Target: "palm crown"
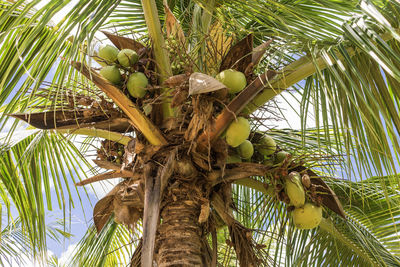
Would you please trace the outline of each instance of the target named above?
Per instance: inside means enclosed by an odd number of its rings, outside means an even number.
[[[398,114],[400,63],[398,20],[400,4],[395,1],[143,1],[78,1],[56,26],[51,20],[69,1],[51,1],[36,11],[38,1],[0,1],[0,79],[1,127],[9,132],[0,143],[0,189],[3,208],[9,219],[14,208],[18,211],[18,223],[11,222],[1,231],[0,250],[4,257],[9,257],[13,241],[38,261],[45,261],[46,237],[70,236],[65,231],[57,230],[46,224],[46,211],[51,210],[54,190],[59,208],[78,201],[73,195],[78,194],[80,202],[83,191],[71,184],[84,185],[107,179],[122,178],[121,182],[93,207],[94,226],[88,230],[68,264],[88,266],[128,264],[150,266],[154,259],[159,266],[236,265],[246,266],[289,265],[398,266],[400,262],[398,178],[395,174],[398,162],[400,118]],[[281,118],[281,104],[274,101],[274,96],[292,94],[298,102],[302,130],[273,129],[274,119]],[[135,50],[139,61],[126,65],[105,61],[97,46],[101,31],[116,48]],[[302,230],[294,214],[304,207],[304,200],[318,209],[323,208],[323,218],[309,230]],[[251,141],[254,153],[238,159],[237,154],[243,153],[234,141],[242,130],[241,126],[230,131],[230,127],[242,120],[250,124],[249,133],[243,138]],[[216,75],[227,68],[242,72],[247,84],[242,92],[229,93],[229,81],[237,77]],[[133,97],[128,82],[133,73],[142,73],[149,85]],[[115,65],[122,73],[113,84],[99,74],[100,65]],[[93,152],[95,146],[96,166],[108,170],[87,178],[83,171],[91,165],[84,156]],[[10,122],[11,116],[33,125],[22,130]],[[293,183],[294,192],[303,192],[297,205],[289,188]],[[315,118],[314,128],[306,128],[310,114]],[[73,140],[77,134],[85,136],[80,146]],[[262,143],[268,135],[278,146]],[[9,230],[20,229],[17,235]]]

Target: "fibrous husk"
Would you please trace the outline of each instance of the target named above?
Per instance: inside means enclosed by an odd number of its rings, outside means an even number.
[[[133,230],[135,226],[137,221],[139,220],[141,216],[141,212],[136,208],[128,205],[123,204],[118,198],[114,198],[113,204],[114,216],[114,221],[119,224],[122,224],[126,226],[130,229]]]
[[[208,128],[210,123],[210,119],[214,111],[213,107],[213,103],[207,99],[199,96],[192,100],[194,110],[192,119],[189,124],[184,136],[185,140],[190,141],[195,140],[200,132]]]
[[[257,255],[257,247],[252,237],[252,230],[245,227],[238,222],[236,221],[229,227],[229,231],[232,244],[236,252],[240,265],[241,266],[247,266],[252,267],[261,266],[262,262]]]
[[[118,221],[132,228],[140,217],[143,209],[143,186],[138,182],[133,182],[129,180],[125,180],[117,185],[103,198],[98,201],[95,206],[93,212],[93,218],[98,233],[102,230],[112,214],[114,212],[117,223]]]
[[[176,162],[175,171],[183,177],[181,178],[188,179],[189,179],[197,175],[197,171],[190,159],[186,158],[184,159],[182,159]]]
[[[230,207],[224,203],[223,197],[219,194],[214,194],[212,197],[212,205],[220,217],[224,222],[228,226],[231,240],[230,243],[234,248],[236,252],[240,265],[241,266],[253,266],[251,267],[261,266],[262,262],[257,255],[257,247],[252,237],[252,230],[245,227],[233,218],[232,212]]]

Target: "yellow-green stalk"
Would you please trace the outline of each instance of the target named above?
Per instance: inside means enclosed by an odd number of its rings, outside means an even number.
[[[149,35],[151,39],[154,51],[155,60],[157,64],[157,70],[160,75],[159,81],[161,85],[162,82],[172,75],[171,64],[165,49],[163,47],[165,43],[163,35],[161,30],[161,26],[158,13],[156,4],[154,0],[142,0],[142,5],[145,18],[148,29]],[[162,105],[164,119],[174,116],[174,112],[169,102],[164,102]],[[167,87],[162,92],[167,94]]]

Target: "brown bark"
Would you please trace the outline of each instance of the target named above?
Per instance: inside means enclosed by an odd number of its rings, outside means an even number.
[[[183,184],[168,192],[161,214],[162,222],[159,228],[159,235],[157,241],[157,259],[158,267],[185,266],[207,266],[205,255],[204,241],[202,235],[202,226],[198,221],[201,208],[200,198],[197,197],[199,192],[196,192],[196,185],[192,184]]]

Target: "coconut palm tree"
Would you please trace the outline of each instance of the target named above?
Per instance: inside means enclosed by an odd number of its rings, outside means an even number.
[[[0,1],[0,79],[1,129],[7,133],[0,141],[0,191],[7,216],[12,219],[11,210],[16,208],[30,255],[42,263],[46,263],[46,213],[56,205],[63,210],[74,203],[81,203],[88,186],[111,179],[120,179],[118,184],[92,208],[84,207],[85,212],[93,212],[93,227],[89,228],[67,265],[78,266],[113,266],[121,264],[135,266],[257,266],[303,265],[328,266],[400,266],[398,163],[400,120],[399,112],[400,52],[399,20],[400,4],[397,0],[355,1],[342,0],[260,1],[135,1]],[[300,120],[301,130],[274,128],[278,119]],[[286,119],[283,102],[290,96],[288,103],[296,108]],[[138,59],[125,64],[123,58],[134,52]],[[87,156],[94,155],[97,168],[92,168]],[[69,10],[61,20],[58,12],[67,6]],[[86,168],[91,168],[92,177],[86,176]],[[108,47],[99,48],[99,42],[107,43]],[[54,257],[49,265],[59,265]],[[31,125],[21,127],[22,121]]]

